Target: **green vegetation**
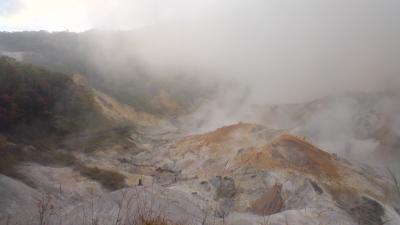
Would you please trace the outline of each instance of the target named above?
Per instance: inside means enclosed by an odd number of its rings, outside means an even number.
[[[106,188],[110,190],[115,190],[120,189],[127,186],[126,185],[125,180],[125,176],[124,176],[117,172],[100,169],[96,167],[92,167],[80,166],[78,169],[82,175],[90,178],[97,181],[103,185]]]
[[[56,150],[58,151],[45,150],[39,151],[35,148],[31,147],[31,150],[28,146],[12,145],[8,144],[8,145],[0,146],[0,173],[8,174],[8,173],[12,172],[14,166],[19,162],[25,161],[25,162],[29,161],[38,163],[44,165],[70,166],[74,166],[77,164],[77,160],[71,152]]]
[[[48,135],[54,137],[63,135],[81,130],[97,123],[99,117],[93,106],[94,102],[91,92],[83,87],[76,85],[69,76],[58,73],[54,73],[31,65],[23,64],[17,62],[13,58],[5,57],[0,57],[0,132],[13,132],[32,139]]]
[[[71,153],[64,151],[55,151],[60,145],[65,136],[70,134],[93,129],[101,128],[108,123],[96,110],[91,90],[77,84],[67,75],[56,73],[31,65],[19,63],[15,59],[3,56],[0,60],[0,173],[7,173],[19,161],[32,161],[46,165],[53,164],[69,166],[74,165],[76,160]]]

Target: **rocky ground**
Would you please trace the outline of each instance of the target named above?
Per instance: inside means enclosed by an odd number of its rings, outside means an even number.
[[[58,151],[72,154],[73,163],[67,164],[42,163],[26,160],[15,167],[10,175],[0,175],[0,224],[78,225],[181,224],[228,224],[235,225],[284,224],[315,224],[400,225],[400,192],[393,176],[385,171],[324,151],[302,135],[307,133],[307,129],[299,130],[298,124],[268,126],[248,123],[239,123],[225,126],[209,132],[191,135],[182,128],[148,114],[138,112],[101,93],[96,93],[96,103],[109,119],[115,121],[116,127],[101,131],[83,133],[67,137]],[[10,149],[20,148],[26,151],[35,153],[34,147],[9,143]],[[307,125],[312,117],[303,113],[298,119]],[[264,110],[265,115],[274,118],[273,111]],[[311,111],[317,111],[314,104]],[[372,118],[373,122],[382,124]],[[370,135],[378,135],[378,131]]]
[[[145,212],[166,216],[171,222],[187,224],[364,224],[368,225],[389,224],[400,224],[399,199],[393,181],[387,176],[367,166],[347,161],[318,148],[304,138],[281,131],[254,124],[239,123],[198,135],[182,136],[166,126],[162,129],[148,127],[131,131],[127,138],[108,145],[100,145],[90,150],[77,148],[73,151],[76,158],[87,167],[96,167],[103,170],[114,171],[125,176],[125,188],[113,191],[108,190],[98,182],[83,175],[73,167],[47,166],[31,163],[24,163],[15,167],[19,180],[1,175],[0,180],[1,221],[5,224],[36,224],[39,217],[41,204],[49,204],[44,216],[47,224],[92,224],[93,220],[98,224],[127,224]]]

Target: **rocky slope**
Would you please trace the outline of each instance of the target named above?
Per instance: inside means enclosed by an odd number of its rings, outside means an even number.
[[[17,62],[9,58],[3,58],[1,69],[0,123],[6,135],[0,137],[0,183],[0,224],[49,225],[104,225],[108,224],[121,225],[229,224],[236,225],[283,224],[400,225],[400,189],[395,176],[380,168],[374,168],[363,163],[372,158],[388,162],[399,162],[398,150],[400,137],[398,92],[352,94],[321,99],[302,104],[242,107],[243,100],[230,106],[228,116],[243,113],[240,108],[245,108],[245,119],[254,118],[255,123],[231,123],[241,117],[226,118],[218,101],[204,112],[188,114],[189,110],[177,102],[192,102],[189,94],[179,101],[175,99],[180,89],[175,94],[161,85],[142,89],[144,80],[151,86],[151,80],[139,78],[124,84],[125,88],[138,88],[124,97],[134,96],[128,105],[117,100],[124,92],[116,91],[113,97],[91,87],[83,76],[75,75],[71,77],[53,73]],[[20,141],[21,131],[27,130],[26,125],[31,125],[29,133],[45,139],[54,134],[54,129],[60,133],[49,148],[42,139],[40,144]],[[211,131],[212,120],[207,129],[196,129],[209,122],[212,111],[217,111],[218,124],[227,124]],[[142,109],[151,109],[159,116],[170,120],[162,119]],[[191,94],[193,86],[186,86],[187,81],[181,83]],[[104,90],[109,90],[102,81],[98,80]],[[46,133],[38,133],[49,125]],[[8,135],[9,130],[15,130],[12,135]],[[111,70],[103,70],[105,76]],[[174,80],[169,86],[176,87]],[[27,79],[34,79],[29,82],[21,82]],[[90,129],[85,123],[90,121]],[[63,60],[55,60],[57,64]]]
[[[143,215],[143,211],[151,211],[153,215],[162,215],[169,218],[171,222],[190,224],[372,224],[400,224],[399,205],[400,200],[392,180],[387,176],[365,165],[348,161],[319,149],[303,137],[292,135],[280,130],[272,129],[259,125],[240,123],[220,128],[207,133],[181,137],[167,127],[161,132],[155,128],[144,128],[131,133],[128,148],[117,142],[111,147],[100,147],[91,152],[76,150],[74,154],[83,164],[119,172],[125,176],[127,188],[111,192],[73,170],[66,167],[53,168],[30,164],[19,165],[18,170],[23,181],[29,180],[34,189],[23,184],[5,177],[2,193],[7,201],[2,201],[1,217],[3,222],[18,215],[18,219],[32,220],[37,217],[22,216],[15,210],[8,210],[9,206],[30,208],[27,198],[17,197],[26,193],[25,188],[38,195],[39,191],[49,193],[59,210],[46,218],[54,224],[57,219],[62,220],[64,224],[84,224],[85,219],[95,217],[99,224],[114,224],[115,218],[119,218],[117,224],[128,224],[128,221]],[[89,217],[81,212],[93,213]],[[125,205],[121,211],[121,204]]]
[[[376,224],[388,220],[394,220],[397,224],[399,215],[395,213],[395,209],[399,205],[390,205],[394,202],[390,190],[390,181],[375,172],[370,168],[345,161],[314,146],[303,138],[251,124],[237,124],[230,126],[224,127],[212,132],[201,135],[192,136],[176,141],[164,150],[150,155],[146,160],[151,160],[165,170],[174,171],[179,175],[175,183],[171,184],[171,188],[193,194],[196,202],[202,202],[202,207],[207,211],[215,211],[221,217],[228,217],[233,223],[244,216],[245,224],[257,224],[263,217],[271,215],[272,221],[289,212],[295,213],[286,216],[291,221],[297,221],[296,217],[301,217],[305,224],[319,223],[330,224],[337,224],[339,217],[341,222],[351,224],[355,221],[361,220],[363,224]],[[359,207],[361,211],[368,209],[370,205],[374,205],[381,210],[382,214],[367,216],[353,211]],[[260,216],[245,216],[249,214],[255,214]],[[373,213],[380,211],[373,209]],[[309,216],[306,210],[310,210]]]
[[[75,75],[72,80],[77,88],[91,94],[96,113],[107,120],[109,125],[103,129],[87,130],[65,136],[53,149],[42,150],[43,146],[18,143],[2,138],[0,145],[1,160],[11,166],[0,177],[0,224],[94,224],[104,225],[153,224],[230,224],[234,225],[255,224],[332,224],[395,225],[400,224],[400,193],[396,179],[381,168],[373,168],[356,160],[342,158],[347,155],[326,144],[326,140],[335,141],[340,144],[345,140],[365,141],[371,139],[380,141],[370,152],[383,152],[397,145],[396,115],[398,106],[388,107],[387,96],[356,96],[325,99],[302,105],[287,105],[270,108],[258,108],[264,124],[238,123],[224,126],[212,131],[191,135],[186,127],[175,126],[170,122],[148,113],[139,111],[89,86],[83,76]],[[180,111],[179,106],[172,103],[166,93],[160,93],[161,99],[155,100],[160,106]],[[15,154],[23,155],[15,159],[6,158]],[[349,128],[339,129],[346,122]],[[365,145],[358,145],[359,150]],[[394,93],[392,99],[398,98]]]

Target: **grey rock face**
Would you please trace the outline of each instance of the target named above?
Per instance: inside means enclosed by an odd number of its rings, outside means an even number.
[[[7,221],[17,224],[17,223],[24,224],[36,217],[37,217],[36,208],[36,203],[39,198],[40,200],[41,194],[37,191],[21,182],[0,174],[0,224]]]
[[[381,204],[375,200],[367,197],[359,197],[355,196],[350,198],[345,201],[342,199],[338,202],[339,206],[344,210],[352,217],[355,222],[359,224],[370,225],[377,225],[384,224],[383,217],[385,214],[385,210]]]

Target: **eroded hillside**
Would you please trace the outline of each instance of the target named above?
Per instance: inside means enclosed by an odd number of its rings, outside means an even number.
[[[120,214],[121,225],[139,213],[140,205],[147,209],[153,207],[156,212],[168,215],[171,221],[192,224],[260,224],[268,219],[269,223],[288,224],[395,224],[399,223],[398,204],[399,200],[392,180],[367,166],[345,160],[318,148],[304,138],[255,124],[240,123],[220,128],[207,133],[183,137],[166,135],[170,130],[163,135],[155,130],[162,128],[149,127],[132,132],[123,142],[114,140],[113,145],[96,147],[90,151],[83,149],[76,149],[73,154],[82,164],[89,168],[99,167],[99,171],[112,171],[123,175],[126,188],[109,193],[107,189],[95,180],[67,167],[56,169],[51,166],[40,166],[36,164],[21,164],[18,168],[19,177],[37,191],[45,191],[63,208],[57,216],[48,216],[48,221],[54,221],[61,218],[64,224],[76,224],[84,218],[79,207],[92,210],[101,224],[109,224],[119,211],[118,200],[131,201],[133,205]],[[13,203],[14,210],[24,206],[26,200],[7,197],[7,204]],[[12,190],[5,185],[2,194],[7,195]],[[14,215],[13,210],[7,209],[2,215]],[[26,188],[24,184],[12,181],[22,189]]]
[[[0,178],[0,222],[6,224],[97,224],[138,225],[159,224],[230,224],[234,225],[255,224],[300,224],[396,225],[400,223],[400,194],[395,172],[373,168],[354,160],[344,159],[342,154],[330,153],[333,149],[325,149],[306,136],[310,122],[318,112],[331,105],[329,101],[324,103],[316,102],[299,106],[284,106],[262,112],[271,120],[278,118],[278,112],[285,111],[293,123],[286,126],[275,124],[267,125],[269,120],[264,120],[263,125],[255,123],[238,123],[227,125],[211,131],[195,134],[183,123],[190,115],[182,121],[168,120],[125,104],[92,87],[82,75],[69,76],[53,74],[51,78],[42,77],[48,71],[29,66],[36,73],[24,70],[29,68],[6,57],[3,64],[3,76],[20,76],[27,79],[38,78],[25,87],[23,81],[10,83],[34,95],[30,110],[22,104],[21,91],[13,91],[2,86],[1,104],[7,113],[2,115],[10,125],[0,136],[1,173]],[[61,134],[47,129],[48,136],[40,135],[52,141],[22,138],[24,133],[17,133],[14,128],[22,125],[31,132],[38,126],[34,121],[50,122],[56,124],[74,119],[75,126]],[[379,117],[374,111],[366,114],[356,123],[371,132],[361,132],[359,137],[388,137],[387,125],[392,118],[386,115]],[[164,91],[160,90],[160,96],[155,98],[153,103],[177,115],[187,113]],[[68,90],[71,96],[59,97],[45,82],[55,83]],[[17,104],[19,112],[30,116],[18,117],[9,117],[10,113],[16,110],[8,101],[12,100]],[[54,98],[47,106],[45,96]],[[81,112],[70,117],[69,110]],[[87,97],[88,102],[81,101],[82,95]],[[92,122],[94,126],[86,126],[87,122]],[[357,106],[365,101],[355,101]],[[20,68],[27,73],[21,75]]]

